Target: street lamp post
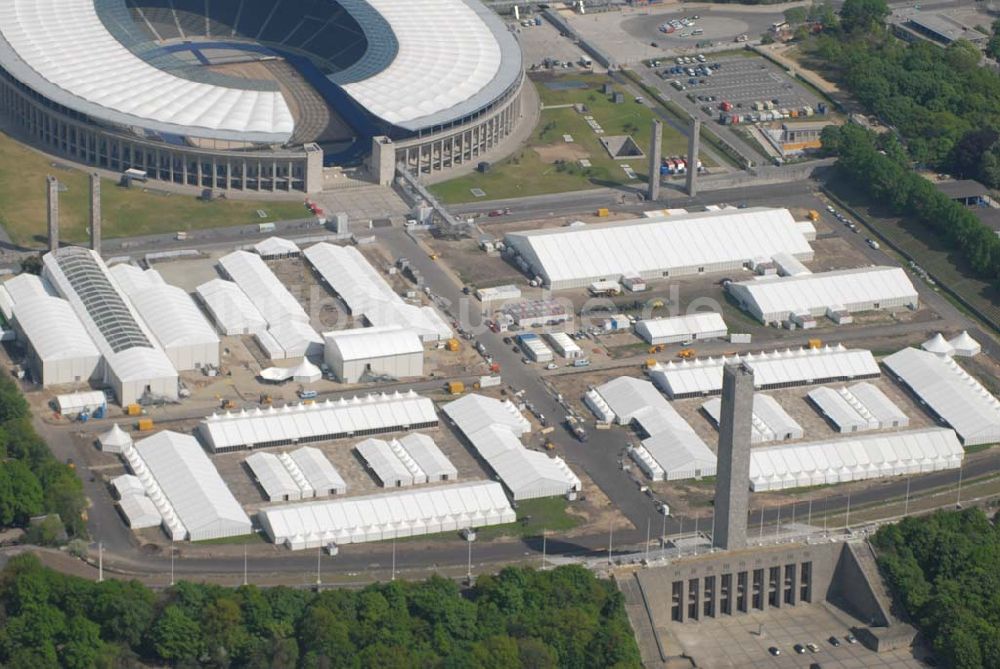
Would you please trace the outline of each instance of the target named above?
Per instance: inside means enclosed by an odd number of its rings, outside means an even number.
[[[99,572],[98,577],[98,582],[103,582],[103,543],[99,541],[98,545],[99,553],[99,559],[98,568]]]

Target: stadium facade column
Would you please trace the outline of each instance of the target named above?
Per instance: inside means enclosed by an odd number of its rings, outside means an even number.
[[[370,161],[371,175],[377,184],[384,186],[390,186],[395,176],[396,162],[396,150],[393,142],[388,136],[374,136],[372,140],[372,149]],[[409,169],[409,148],[406,152],[405,164]],[[418,159],[418,173],[420,166]]]

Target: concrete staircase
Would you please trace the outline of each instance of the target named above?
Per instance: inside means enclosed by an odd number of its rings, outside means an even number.
[[[893,599],[883,576],[878,567],[874,550],[868,541],[862,543],[852,543],[848,544],[865,576],[883,619],[878,623],[882,626],[888,626],[894,622],[898,622],[893,614]]]

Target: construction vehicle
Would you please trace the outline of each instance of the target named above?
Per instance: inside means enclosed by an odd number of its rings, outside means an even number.
[[[823,344],[821,339],[816,338],[814,339],[808,339],[808,349],[818,349],[822,348]]]
[[[665,350],[665,344],[657,344],[656,345],[650,346],[648,350],[648,354],[654,354],[659,353]]]
[[[141,415],[142,409],[140,405],[136,403],[133,403],[126,406],[125,410],[127,416],[136,416]]]
[[[232,410],[237,408],[236,401],[227,398],[222,400],[221,405],[222,410]]]
[[[596,214],[597,217],[605,217],[609,216],[609,209],[607,208],[602,207],[597,209]]]
[[[435,261],[438,259],[438,254],[434,253],[430,253],[428,257],[429,257],[430,260]]]
[[[565,419],[565,423],[568,429],[578,441],[585,442],[588,440],[589,436],[585,429],[581,425],[579,420],[573,416],[567,416]]]
[[[259,404],[264,405],[270,405],[273,403],[273,399],[271,395],[267,394],[261,394],[259,398]]]
[[[459,351],[460,347],[460,343],[458,339],[454,338],[450,338],[446,343],[446,348],[448,351],[455,352]]]
[[[651,308],[654,309],[662,308],[664,307],[664,303],[663,301],[659,299],[654,299],[650,304]]]
[[[457,395],[462,394],[465,390],[465,386],[463,382],[459,381],[449,381],[446,386],[449,394],[453,395]]]
[[[808,219],[813,222],[817,222],[820,218],[820,213],[816,210],[809,210],[807,214]]]
[[[555,450],[555,444],[550,440],[546,440],[543,445],[544,449],[548,451],[552,451]]]
[[[691,348],[686,348],[680,350],[677,355],[677,357],[683,360],[687,360],[696,357],[696,351]]]
[[[150,431],[154,429],[154,421],[150,418],[140,418],[137,423],[137,428],[139,432],[145,432]]]
[[[645,365],[647,369],[651,369],[654,368],[659,364],[657,360],[653,358],[650,358],[646,360]]]

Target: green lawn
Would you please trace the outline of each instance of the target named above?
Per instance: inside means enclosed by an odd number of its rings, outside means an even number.
[[[564,497],[549,497],[522,501],[517,503],[517,519],[515,523],[485,527],[477,530],[478,539],[486,540],[502,536],[525,537],[534,537],[541,536],[543,532],[559,532],[571,530],[582,522],[580,518],[569,514],[566,509],[570,503]]]
[[[45,241],[46,219],[45,175],[54,175],[67,190],[60,193],[60,236],[67,241],[84,241],[87,237],[89,186],[86,172],[71,168],[65,163],[54,164],[49,158],[26,147],[0,132],[0,222],[15,243],[37,247]],[[299,200],[273,201],[225,201],[203,202],[193,196],[144,191],[140,188],[124,189],[111,180],[103,180],[102,187],[103,236],[107,238],[256,223],[286,219],[304,218],[308,213]],[[262,218],[257,215],[258,208],[268,214]]]
[[[646,182],[648,158],[644,156],[620,160],[612,159],[582,115],[570,107],[542,109],[540,120],[526,146],[510,157],[493,165],[487,174],[475,173],[432,186],[431,190],[447,203],[471,202],[476,199],[470,189],[483,189],[486,199],[501,199],[629,183],[640,184]],[[636,103],[629,94],[623,104],[615,104],[599,88],[610,79],[603,75],[584,74],[567,77],[536,79],[535,83],[544,107],[578,104],[586,105],[588,112],[603,129],[605,135],[631,135],[644,152],[648,146],[653,110]],[[676,155],[686,153],[686,137],[665,124],[663,131],[663,155]],[[587,88],[553,90],[545,85],[546,81],[570,82],[577,81],[585,83]],[[622,168],[627,163],[639,177],[630,181]],[[581,157],[591,161],[591,168],[582,168],[577,162]],[[565,142],[562,135],[572,135],[573,143]],[[615,85],[615,90],[622,91],[622,86]]]
[[[191,542],[196,545],[231,545],[254,544],[266,543],[266,539],[263,532],[254,532],[250,534],[230,537],[225,537],[214,539],[210,539]]]

